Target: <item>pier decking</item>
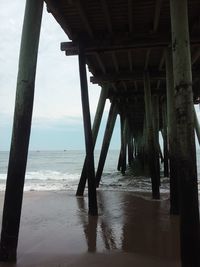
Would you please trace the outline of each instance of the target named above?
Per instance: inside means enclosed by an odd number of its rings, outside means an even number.
[[[76,196],[82,196],[88,180],[88,189],[89,215],[98,215],[98,211],[96,189],[99,185],[117,115],[120,114],[121,130],[121,149],[119,153],[118,170],[125,174],[127,165],[126,157],[128,153],[128,163],[134,167],[134,160],[140,161],[141,166],[148,169],[152,184],[152,199],[160,199],[160,161],[161,151],[159,141],[159,130],[162,134],[164,145],[164,174],[170,177],[170,213],[180,215],[180,233],[182,266],[198,267],[200,263],[199,255],[200,245],[198,197],[196,162],[195,139],[194,131],[200,136],[200,129],[193,105],[200,103],[200,2],[196,0],[146,0],[142,1],[122,0],[57,0],[45,0],[48,12],[52,14],[65,32],[71,41],[61,43],[61,49],[66,56],[78,55],[79,61],[79,67],[86,151],[86,156]],[[7,261],[16,259],[16,253],[25,173],[32,114],[37,53],[43,4],[43,0],[35,2],[27,0],[22,38],[12,142],[9,165],[3,219],[0,252],[1,259]],[[99,161],[95,174],[93,153],[106,99],[110,100],[111,104]],[[101,86],[101,93],[93,126],[91,124],[86,71],[86,63],[92,75],[90,81]]]

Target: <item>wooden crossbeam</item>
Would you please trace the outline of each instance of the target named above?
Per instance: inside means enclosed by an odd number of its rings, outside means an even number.
[[[91,40],[81,41],[82,45],[84,45],[86,54],[88,54],[94,52],[102,52],[123,51],[140,49],[149,48],[164,48],[168,46],[171,42],[170,38],[166,35],[155,35],[151,34],[153,35],[139,36],[128,36],[124,35],[120,37],[114,37],[106,39],[94,40],[89,39]],[[66,51],[66,55],[78,55],[78,44],[77,44],[70,42],[65,42],[61,43],[61,49],[62,51]],[[196,46],[200,45],[200,36],[195,37],[191,38],[191,45]]]
[[[127,90],[123,90],[125,89],[121,86],[116,87],[115,85],[115,91],[113,86],[113,89],[112,94],[111,94],[113,98],[119,98],[123,99],[124,98],[128,98],[130,102],[128,103],[130,103],[137,97],[141,97],[140,101],[142,102],[144,101],[143,96],[144,96],[144,92],[143,87],[138,88],[138,90],[137,91],[132,88],[127,88]],[[166,93],[166,87],[163,87],[158,90],[156,88],[152,88],[152,90],[151,90],[153,95],[157,95],[162,96]],[[138,103],[138,99],[134,105],[134,108]],[[128,105],[127,103],[127,107],[128,109]],[[133,104],[132,107],[133,109]],[[130,106],[131,108],[131,105]]]
[[[156,0],[155,7],[154,19],[153,26],[153,32],[156,32],[159,24],[161,9],[163,0]]]
[[[97,83],[108,82],[112,82],[131,81],[142,81],[144,77],[144,70],[136,70],[132,72],[108,73],[104,74],[98,74],[94,76],[90,77],[90,81],[95,84]],[[161,71],[154,69],[149,69],[148,71],[151,80],[161,80],[161,81],[166,79],[166,72],[162,70],[163,71]],[[194,70],[193,73],[194,80],[197,76],[197,79],[200,75],[200,70]]]
[[[107,28],[108,26],[109,33],[112,33],[113,29],[112,30],[112,25],[111,18],[108,6],[106,0],[101,0],[101,4],[103,9],[103,11],[107,24]]]
[[[109,82],[130,81],[139,80],[143,80],[144,71],[142,69],[141,71],[127,72],[123,72],[110,74],[100,75],[96,75],[92,77],[90,77],[90,81],[93,83]],[[150,75],[151,79],[165,79],[165,71],[163,71],[149,70]]]

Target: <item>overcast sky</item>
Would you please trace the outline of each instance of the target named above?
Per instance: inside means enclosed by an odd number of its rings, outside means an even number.
[[[39,49],[37,69],[32,129],[30,145],[30,149],[73,149],[84,148],[84,140],[82,120],[82,114],[80,90],[78,66],[78,56],[66,57],[64,53],[60,51],[60,43],[68,40],[66,35],[58,24],[54,19],[51,14],[47,13],[45,4],[43,15]],[[0,150],[8,150],[10,145],[10,140],[14,105],[16,85],[18,61],[22,27],[25,4],[25,0],[16,1],[10,0],[0,0],[0,19],[1,17],[0,32],[1,39],[0,46],[1,51],[0,58],[0,131]],[[89,84],[90,104],[92,119],[94,116],[100,92],[100,87]],[[106,111],[109,109],[109,103],[106,104]],[[104,121],[106,120],[107,111],[105,112]],[[102,141],[99,139],[98,147]]]
[[[60,51],[60,42],[67,41],[67,37],[55,20],[46,10],[45,5],[43,15],[37,69],[35,95],[32,130],[30,145],[30,150],[55,149],[84,149],[84,139],[83,130],[78,65],[78,57],[66,57],[64,53]],[[0,0],[0,34],[1,38],[0,45],[0,137],[0,150],[9,150],[12,125],[12,123],[15,95],[19,52],[22,27],[25,3],[25,0],[16,1],[10,0]],[[97,103],[100,92],[100,87],[89,84],[89,90],[91,114],[93,119],[95,112]],[[119,123],[117,123],[112,144],[112,148],[119,148]],[[107,112],[105,112],[104,119],[104,126],[100,128],[103,133]],[[102,140],[102,134],[101,134],[97,146],[99,148]],[[107,103],[105,111],[109,109],[109,103]]]

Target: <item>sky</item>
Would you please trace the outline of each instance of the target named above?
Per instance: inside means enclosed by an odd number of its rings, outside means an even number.
[[[66,57],[64,52],[60,52],[60,43],[68,40],[66,35],[51,14],[47,13],[45,4],[43,14],[39,48],[36,79],[32,127],[30,142],[30,150],[84,149],[84,136],[82,120],[82,111],[80,89],[78,65],[78,56]],[[0,32],[1,39],[0,46],[1,51],[0,58],[0,135],[0,150],[9,150],[12,127],[18,67],[18,61],[24,12],[25,4],[25,0],[16,1],[10,0],[0,0],[0,19],[1,17]],[[89,95],[91,115],[92,120],[93,120],[101,88],[99,86],[88,83],[89,87]],[[97,148],[100,148],[102,141],[102,137],[109,108],[109,101],[107,101],[101,129],[101,133],[97,143]],[[118,148],[119,133],[115,129],[113,140],[111,144],[112,148]],[[88,72],[88,81],[90,76]]]
[[[30,150],[48,150],[71,149],[85,149],[82,119],[82,113],[80,89],[79,79],[78,62],[77,56],[70,57],[66,57],[64,53],[60,51],[60,43],[69,40],[51,14],[47,13],[45,5],[44,8],[40,39],[35,90],[35,95],[31,135],[30,142]],[[0,28],[0,36],[2,37],[0,43],[0,140],[0,150],[9,150],[12,128],[16,86],[18,67],[18,60],[24,11],[25,5],[25,0],[16,1],[10,0],[0,0],[0,17],[1,21]],[[88,83],[91,114],[93,120],[100,92],[99,86]],[[97,150],[101,147],[103,133],[109,108],[109,101],[107,101],[99,136],[97,143]],[[115,149],[119,147],[119,119],[118,117],[111,144],[111,148]],[[198,115],[200,118],[199,106],[197,109]],[[88,81],[90,75],[88,72]]]

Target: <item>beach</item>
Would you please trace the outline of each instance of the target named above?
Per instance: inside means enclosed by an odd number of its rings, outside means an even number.
[[[179,223],[178,216],[169,216],[169,199],[168,194],[162,194],[160,201],[152,201],[150,193],[110,191],[110,190],[98,191],[98,195],[99,217],[94,217],[88,216],[87,209],[87,194],[82,198],[77,198],[74,191],[33,191],[25,192],[24,196],[20,229],[18,248],[18,259],[15,265],[0,263],[0,266],[36,266],[40,267],[53,266],[60,267],[67,266],[71,267],[88,266],[122,266],[151,267],[180,266]],[[0,219],[1,221],[2,211],[4,192],[0,192]]]

